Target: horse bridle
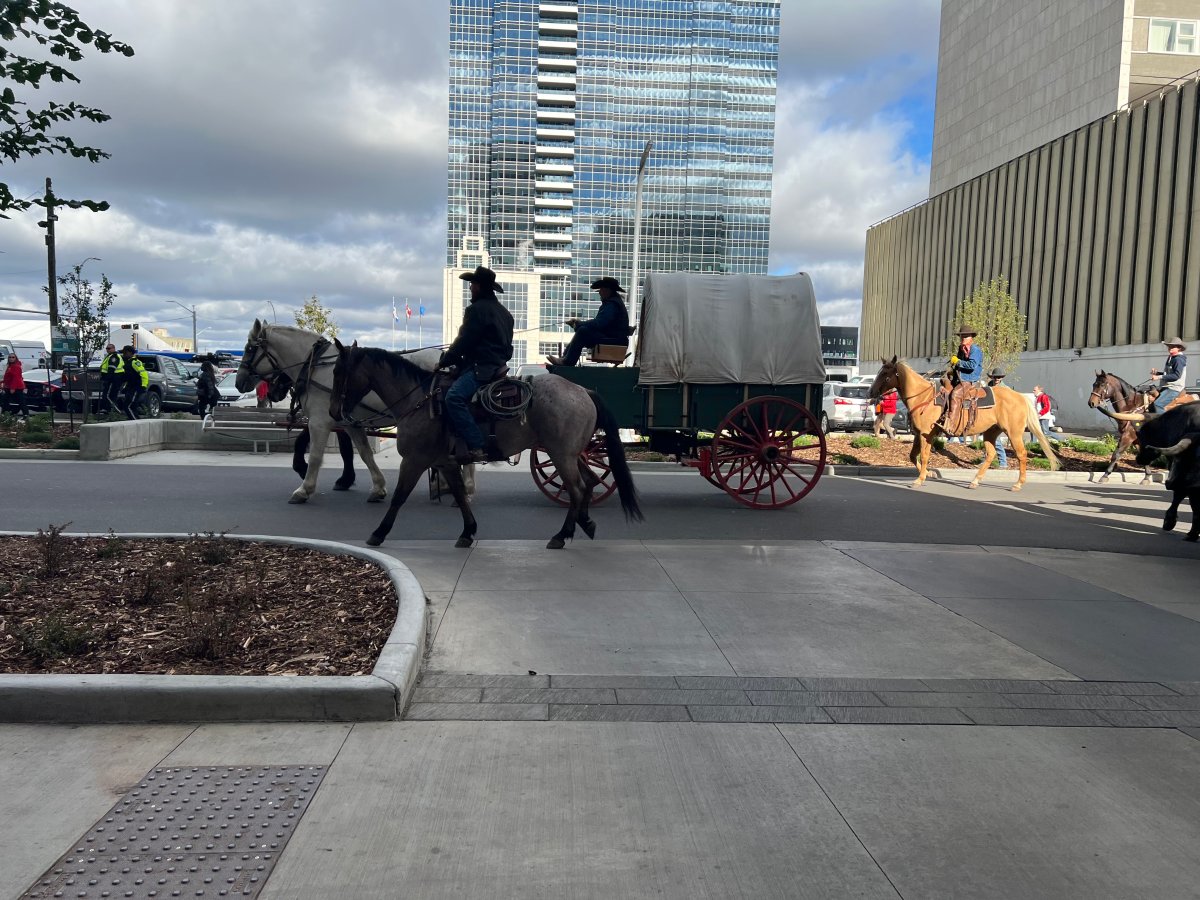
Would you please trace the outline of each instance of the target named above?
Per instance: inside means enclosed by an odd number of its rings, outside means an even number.
[[[391,411],[398,407],[413,394],[423,389],[420,381],[397,401],[380,411],[374,410],[362,403],[362,398],[351,406],[351,410],[363,406],[372,412],[370,417],[360,420],[347,414],[347,390],[349,378],[348,374],[343,379],[342,389],[338,398],[342,409],[342,421],[352,426],[365,429],[381,424],[395,424],[421,410],[432,396],[432,389],[411,409],[403,413],[397,414]],[[390,421],[380,422],[381,418]]]
[[[1106,378],[1100,392],[1094,387],[1089,396],[1088,404],[1090,408],[1096,408],[1106,402],[1112,403],[1114,411],[1120,411],[1118,401],[1126,398],[1125,392],[1121,390],[1118,397],[1114,397],[1114,381],[1110,378]],[[1138,391],[1135,387],[1134,396],[1141,394],[1143,398],[1143,402],[1129,410],[1123,412],[1134,412],[1147,409],[1147,392]],[[1091,402],[1094,397],[1095,403]]]

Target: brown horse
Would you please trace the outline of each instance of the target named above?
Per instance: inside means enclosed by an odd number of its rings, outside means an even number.
[[[1032,401],[1027,397],[1007,387],[994,387],[995,407],[977,410],[971,435],[982,434],[985,442],[985,457],[968,487],[976,489],[996,456],[995,442],[1001,433],[1006,433],[1019,464],[1019,478],[1011,489],[1018,492],[1026,482],[1027,451],[1023,441],[1024,430],[1029,430],[1038,441],[1053,471],[1059,470],[1060,464],[1040,426]],[[879,398],[890,389],[896,389],[908,410],[914,442],[910,457],[918,471],[913,487],[921,486],[927,477],[928,463],[942,410],[934,404],[936,386],[894,356],[891,361],[885,360],[869,391],[870,398]]]
[[[1153,399],[1149,392],[1139,390],[1115,374],[1096,369],[1096,377],[1088,401],[1088,407],[1104,412],[1102,405],[1107,402],[1116,413],[1145,413]],[[1132,422],[1117,419],[1118,444],[1103,475],[1099,478],[1099,482],[1106,482],[1126,449],[1135,443],[1137,434]],[[1152,481],[1151,468],[1148,464],[1144,469],[1143,485]]]

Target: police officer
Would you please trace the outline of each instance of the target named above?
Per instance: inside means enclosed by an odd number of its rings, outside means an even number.
[[[137,412],[137,408],[144,398],[149,381],[149,377],[144,366],[136,356],[136,351],[132,346],[126,345],[121,349],[122,365],[122,372],[125,386],[124,403],[120,408],[129,420],[135,420],[140,418]]]
[[[105,349],[105,356],[100,365],[101,385],[101,411],[108,413],[120,408],[120,395],[124,382],[124,374],[123,361],[114,344],[110,342]]]
[[[466,452],[458,455],[456,461],[462,464],[487,462],[484,435],[472,415],[468,405],[478,388],[494,379],[512,357],[514,322],[512,315],[499,301],[496,294],[503,293],[503,288],[497,284],[495,271],[480,265],[473,272],[463,273],[458,277],[470,283],[471,300],[456,338],[443,355],[439,367],[458,366],[458,375],[445,397],[446,418],[452,431],[466,446]]]

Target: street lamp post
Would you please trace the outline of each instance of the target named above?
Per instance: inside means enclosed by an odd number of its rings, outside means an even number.
[[[630,320],[636,327],[638,323],[640,293],[639,286],[639,259],[642,212],[642,195],[645,172],[649,155],[654,143],[653,139],[646,142],[638,164],[635,189],[634,228],[632,255],[632,268],[629,292],[631,300],[630,309]],[[631,343],[635,348],[640,331],[640,328]],[[633,358],[637,359],[635,351]]]
[[[197,330],[196,307],[189,307],[178,301],[172,300],[167,301],[180,306],[190,313],[192,321],[192,338],[193,336],[192,349],[192,353],[199,353],[197,340],[198,336]]]

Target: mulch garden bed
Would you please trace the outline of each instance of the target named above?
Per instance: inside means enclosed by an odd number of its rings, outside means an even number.
[[[0,673],[86,673],[267,675],[368,675],[396,620],[397,600],[391,580],[379,566],[358,557],[332,555],[309,549],[205,535],[182,539],[83,538],[64,536],[54,526],[33,537],[0,537]]]

